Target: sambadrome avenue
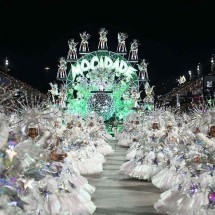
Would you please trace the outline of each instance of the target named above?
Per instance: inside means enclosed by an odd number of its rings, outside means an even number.
[[[215,56],[214,7],[208,2],[197,0],[141,2],[106,1],[102,2],[50,1],[4,1],[0,2],[2,24],[0,38],[0,215],[180,215],[215,215]]]

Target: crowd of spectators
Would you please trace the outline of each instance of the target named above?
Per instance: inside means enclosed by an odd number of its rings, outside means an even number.
[[[18,105],[18,101],[22,100],[23,98],[30,97],[37,97],[42,99],[46,99],[46,95],[40,92],[40,91],[25,83],[8,74],[8,72],[5,68],[0,66],[0,105],[5,107],[4,108],[4,112],[10,112],[14,107],[15,109]]]

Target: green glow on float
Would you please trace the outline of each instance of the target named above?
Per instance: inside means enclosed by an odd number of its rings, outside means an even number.
[[[105,51],[98,51],[87,54],[79,59],[73,64],[71,64],[71,68],[67,80],[69,109],[70,109],[72,113],[77,113],[85,117],[88,115],[89,111],[97,111],[98,114],[103,116],[106,120],[113,116],[114,112],[118,118],[123,118],[130,112],[134,111],[130,109],[135,106],[134,105],[135,102],[133,97],[127,95],[130,89],[135,86],[137,79],[136,69],[124,58],[120,55],[113,52]],[[109,99],[110,103],[106,104],[102,101],[99,100],[99,96],[97,94],[101,93],[100,88],[101,82],[104,86],[104,92],[108,91],[106,97],[112,99]],[[93,102],[93,96],[96,96],[98,104]],[[98,106],[100,102],[103,109]],[[92,109],[95,108],[96,110]]]

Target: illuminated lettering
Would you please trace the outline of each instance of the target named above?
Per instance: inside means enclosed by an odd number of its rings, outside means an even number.
[[[106,56],[105,57],[104,64],[105,68],[110,69],[112,68],[113,64],[113,63],[112,59]]]
[[[98,67],[98,64],[99,64],[99,58],[97,56],[95,56],[92,59],[90,63],[91,70],[95,70]],[[97,63],[97,64],[96,63]],[[95,65],[96,64],[96,65]]]
[[[73,78],[73,82],[78,75],[79,75],[83,76],[83,72],[84,72],[97,69],[98,68],[103,68],[113,70],[115,70],[115,72],[118,72],[129,78],[131,78],[133,73],[135,73],[137,70],[130,66],[128,66],[127,62],[123,60],[119,60],[119,58],[118,58],[114,61],[109,57],[108,56],[102,57],[95,56],[91,59],[90,63],[87,59],[83,59],[80,63],[81,64],[77,63],[76,65],[71,65],[71,70]]]
[[[89,61],[85,59],[83,59],[81,63],[81,67],[82,71],[88,71],[89,70],[91,66]]]

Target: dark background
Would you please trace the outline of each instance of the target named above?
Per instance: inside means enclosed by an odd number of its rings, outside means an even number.
[[[173,1],[157,0],[139,1],[133,0],[128,1],[114,0],[93,1],[37,0],[22,1],[16,0],[0,0],[0,18],[1,22],[0,35],[0,66],[4,63],[5,56],[9,59],[9,63],[10,73],[16,77],[38,89],[45,92],[49,87],[48,82],[55,80],[57,70],[58,58],[67,55],[68,47],[67,43],[68,39],[73,38],[80,43],[79,32],[86,31],[92,35],[89,43],[91,51],[97,49],[99,35],[98,34],[99,28],[104,27],[109,30],[108,39],[109,50],[116,51],[117,41],[117,32],[127,32],[129,36],[127,43],[127,49],[130,45],[130,42],[134,39],[138,39],[141,45],[139,48],[139,59],[145,58],[150,63],[148,67],[149,76],[152,84],[156,86],[155,90],[157,94],[161,94],[176,86],[176,79],[180,75],[188,74],[188,70],[196,70],[197,63],[201,62],[205,73],[210,65],[210,59],[215,47],[215,19],[213,1],[201,0],[171,0]],[[49,72],[44,69],[46,66],[50,67]]]

